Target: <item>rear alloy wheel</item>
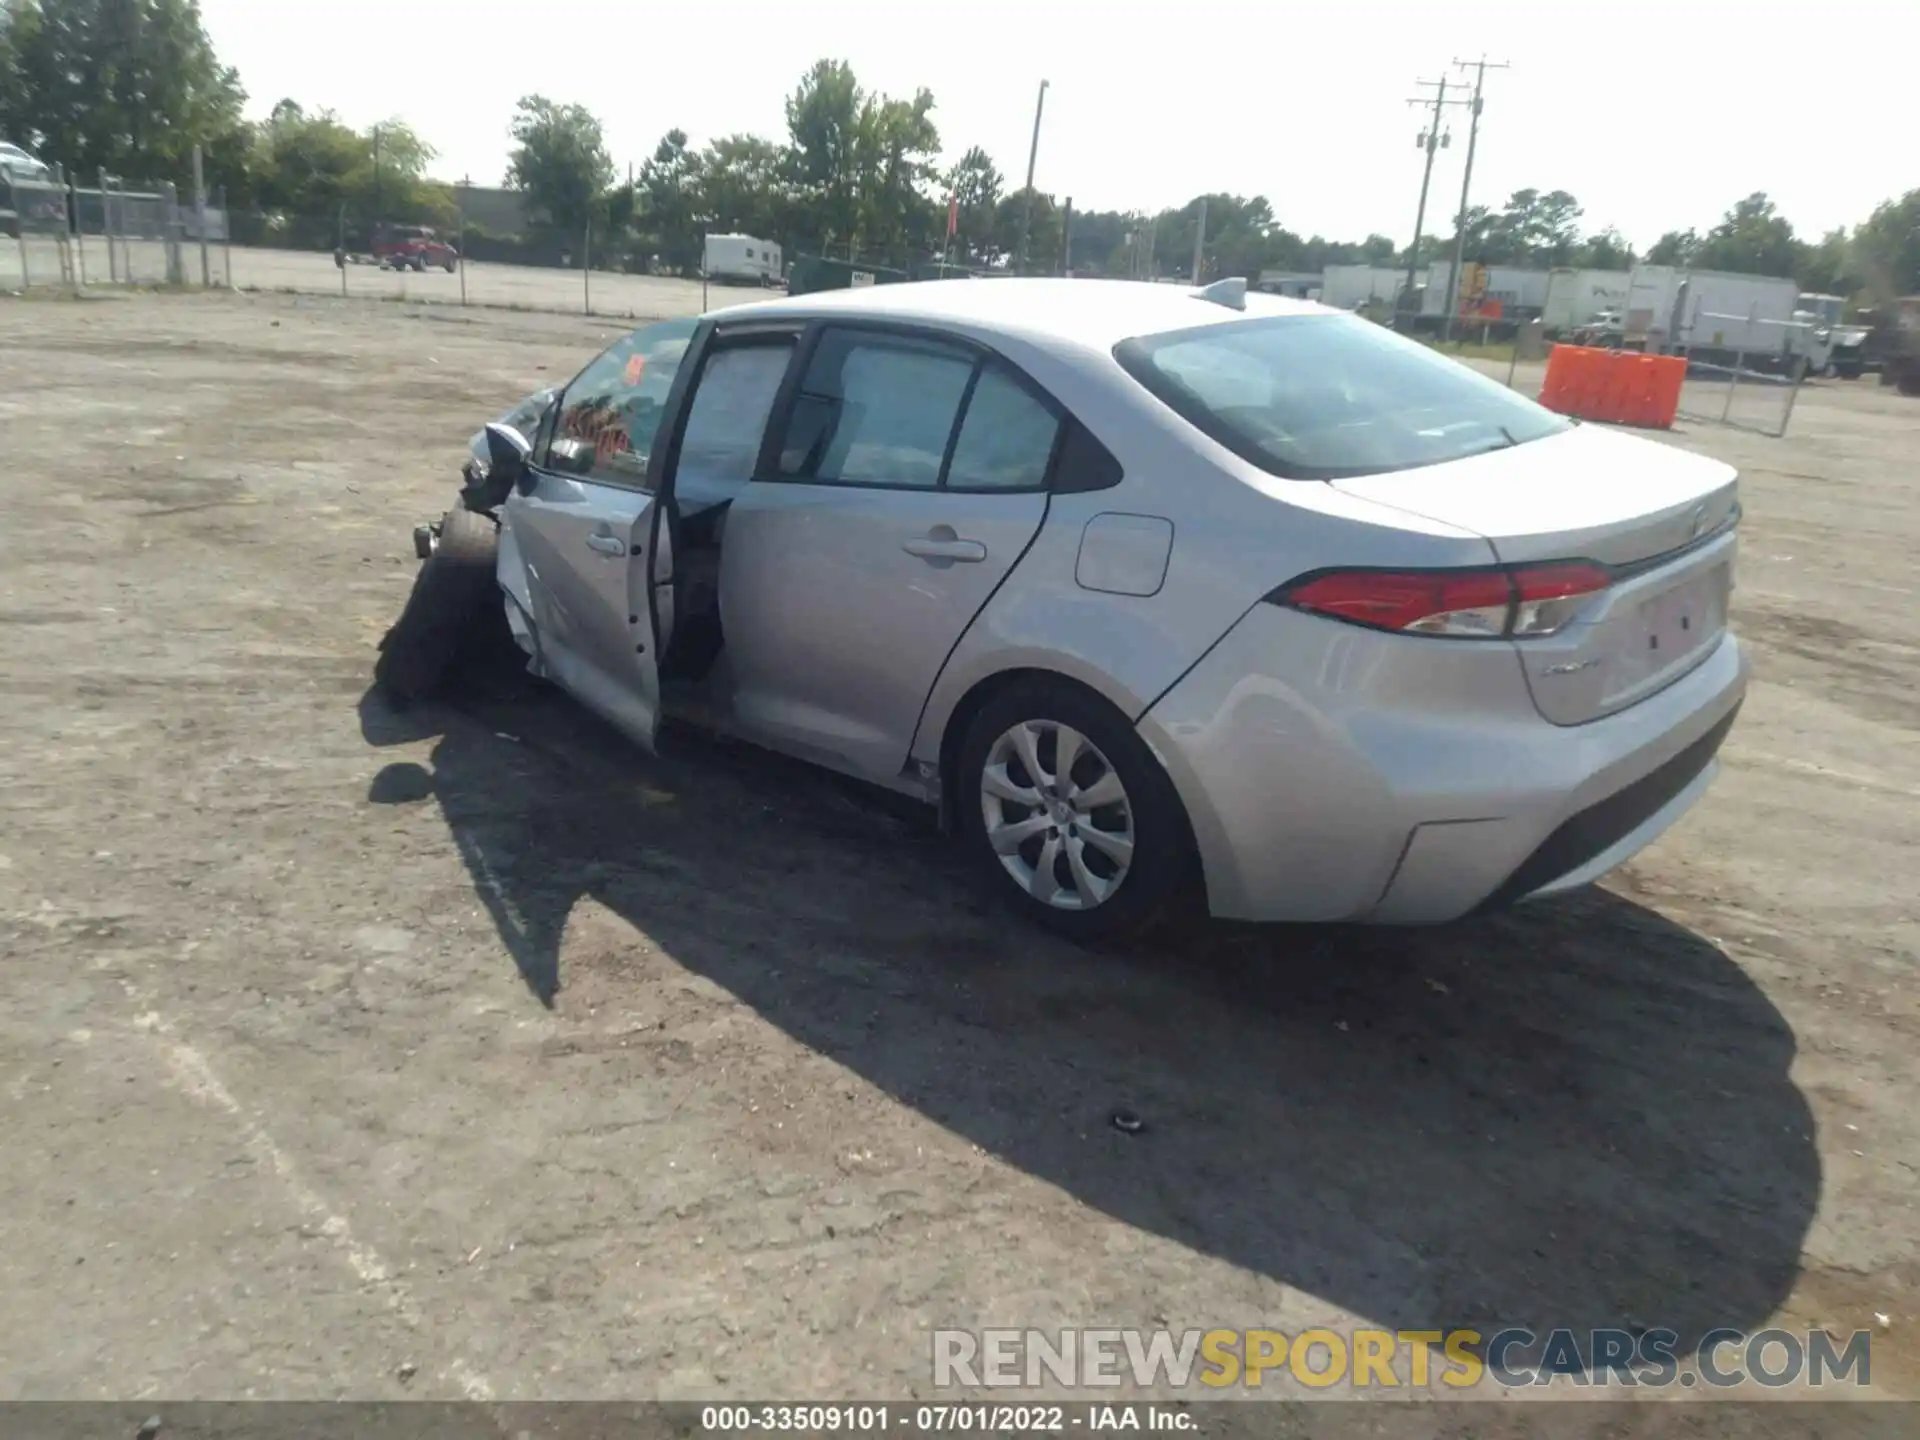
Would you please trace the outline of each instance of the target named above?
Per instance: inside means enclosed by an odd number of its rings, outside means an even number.
[[[1019,683],[989,700],[971,726],[962,753],[958,800],[970,849],[998,889],[1033,920],[1072,938],[1088,940],[1143,930],[1162,916],[1191,867],[1186,822],[1172,785],[1132,726],[1103,700],[1064,683],[1037,681]]]
[[[1067,911],[1090,911],[1114,896],[1127,877],[1135,847],[1132,807],[1122,781],[1106,756],[1073,727],[1050,720],[1018,723],[992,743],[982,775],[981,794],[986,839],[1004,869],[1025,893],[1044,904]]]

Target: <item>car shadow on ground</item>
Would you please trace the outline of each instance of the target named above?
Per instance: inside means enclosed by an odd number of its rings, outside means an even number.
[[[1708,1328],[1761,1326],[1790,1289],[1821,1185],[1811,1112],[1787,1073],[1796,1048],[1788,1024],[1740,968],[1704,938],[1604,891],[1433,931],[1245,929],[1202,924],[1173,944],[1098,955],[1063,946],[984,903],[948,844],[912,813],[813,770],[738,745],[677,737],[654,762],[560,696],[522,685],[400,715],[371,692],[361,703],[362,730],[373,745],[434,739],[430,767],[400,761],[374,777],[372,801],[437,804],[508,952],[540,1004],[564,1002],[560,939],[570,911],[588,895],[621,916],[679,964],[723,986],[772,1024],[969,1141],[1106,1214],[1400,1329],[1487,1326],[1669,1328],[1684,1355]],[[1110,1123],[1122,1107],[1145,1122],[1135,1135]]]

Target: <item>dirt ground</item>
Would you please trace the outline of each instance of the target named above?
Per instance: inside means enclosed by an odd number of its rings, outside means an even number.
[[[1673,439],[1743,466],[1747,515],[1736,615],[1758,678],[1708,801],[1602,891],[1431,933],[1206,929],[1150,953],[1069,950],[984,905],[921,817],[796,765],[682,734],[648,760],[563,700],[524,687],[400,718],[366,694],[373,647],[411,583],[410,526],[449,504],[464,440],[484,417],[573,369],[614,330],[609,322],[275,297],[0,302],[0,795],[0,1215],[0,1398],[925,1396],[931,1326],[1630,1326],[1873,1329],[1876,1390],[1920,1397],[1916,944],[1920,659],[1920,406],[1868,384],[1811,386],[1782,442],[1703,425]],[[1146,1119],[1136,1136],[1108,1123],[1117,1106]]]

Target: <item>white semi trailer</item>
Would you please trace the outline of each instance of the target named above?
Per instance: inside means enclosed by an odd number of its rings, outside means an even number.
[[[1403,267],[1356,264],[1341,264],[1325,266],[1322,277],[1320,303],[1338,309],[1351,310],[1377,302],[1390,306],[1406,284],[1408,271]],[[1415,275],[1416,287],[1420,282],[1420,275]]]
[[[1550,338],[1556,338],[1588,323],[1603,313],[1620,311],[1626,305],[1630,272],[1566,267],[1558,267],[1549,272],[1545,299],[1540,317],[1543,331]]]

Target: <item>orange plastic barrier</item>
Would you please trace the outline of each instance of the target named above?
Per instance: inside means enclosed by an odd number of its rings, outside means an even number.
[[[1685,358],[1646,355],[1630,351],[1557,345],[1550,352],[1539,402],[1556,412],[1600,422],[1659,429],[1671,428],[1675,419],[1686,370]]]

